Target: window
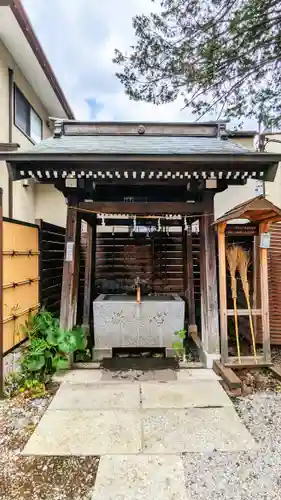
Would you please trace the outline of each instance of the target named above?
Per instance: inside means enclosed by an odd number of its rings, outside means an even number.
[[[22,93],[15,84],[14,90],[14,94],[15,98],[14,102],[15,106],[14,117],[14,122],[16,126],[34,142],[37,143],[42,140],[42,135],[43,123],[41,118],[35,111]]]

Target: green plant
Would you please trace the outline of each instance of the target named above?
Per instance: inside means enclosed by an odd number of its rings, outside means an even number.
[[[184,329],[177,331],[174,335],[179,339],[174,342],[173,341],[172,347],[174,350],[178,358],[181,359],[185,360],[185,351],[184,342],[186,334],[186,330]]]
[[[46,397],[47,393],[46,388],[44,382],[42,382],[36,379],[26,379],[23,384],[20,388],[18,392],[24,395],[24,397],[33,399]]]
[[[86,351],[87,340],[84,330],[80,327],[75,327],[74,329],[66,331],[60,327],[58,319],[53,316],[50,312],[43,310],[34,316],[30,316],[25,326],[25,331],[28,336],[28,344],[22,349],[21,366],[23,374],[31,374],[33,378],[40,380],[47,380],[55,371],[69,369],[69,356],[76,351]]]
[[[47,394],[45,384],[37,379],[33,379],[25,378],[27,376],[22,372],[14,372],[6,376],[4,390],[5,388],[5,395],[10,398],[15,397],[21,394],[26,398],[30,398],[32,399],[45,397]]]

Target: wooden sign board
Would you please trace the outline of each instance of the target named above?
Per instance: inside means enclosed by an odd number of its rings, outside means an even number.
[[[254,224],[228,224],[226,228],[226,236],[232,236],[230,235],[240,236],[244,236],[242,235],[249,236],[254,236],[258,235],[258,226]]]

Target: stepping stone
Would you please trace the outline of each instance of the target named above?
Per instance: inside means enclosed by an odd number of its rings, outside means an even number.
[[[91,500],[154,500],[190,500],[187,494],[184,477],[183,464],[180,457],[173,455],[162,456],[132,455],[130,456],[105,456],[101,457],[94,489]]]
[[[138,409],[140,406],[140,390],[138,384],[112,384],[108,383],[98,384],[62,384],[51,403],[48,410],[66,410],[71,409],[75,410],[79,409],[94,410],[103,410],[120,408],[121,409]]]
[[[210,407],[231,406],[232,402],[221,386],[217,381],[202,381],[197,380],[196,383],[190,382],[185,383],[163,384],[141,384],[142,400],[142,407],[147,409],[150,408],[177,408],[200,407]]]
[[[129,410],[101,411],[80,410],[79,408],[76,410],[48,410],[42,418],[23,451],[23,455],[61,456],[76,455],[87,456],[85,455],[122,454],[132,453],[135,454],[141,452],[141,430],[140,415]]]
[[[225,407],[223,408],[208,408],[204,409],[192,408],[185,410],[143,410],[143,417],[142,421],[143,431],[143,453],[152,454],[157,454],[197,452],[210,452],[216,449],[222,451],[238,451],[256,449],[256,445],[252,437],[232,407]]]

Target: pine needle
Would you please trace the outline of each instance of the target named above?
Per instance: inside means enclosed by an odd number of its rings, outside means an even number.
[[[245,250],[241,246],[238,249],[238,268],[241,279],[242,285],[246,300],[248,309],[251,334],[252,339],[253,353],[255,358],[256,364],[257,362],[255,336],[253,324],[251,307],[250,300],[250,292],[248,278],[248,272],[251,260],[250,256],[250,252]]]
[[[240,346],[239,340],[238,325],[237,302],[237,287],[236,272],[238,268],[238,248],[235,244],[227,248],[226,253],[231,280],[231,287],[234,310],[235,333],[236,337],[237,353],[239,363],[241,363]]]

